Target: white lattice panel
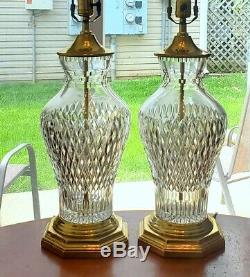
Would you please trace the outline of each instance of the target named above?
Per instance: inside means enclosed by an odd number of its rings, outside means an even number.
[[[221,73],[242,72],[246,71],[247,60],[246,56],[247,52],[247,48],[250,32],[250,0],[208,0],[208,48],[212,55],[210,60],[208,66],[210,72]]]

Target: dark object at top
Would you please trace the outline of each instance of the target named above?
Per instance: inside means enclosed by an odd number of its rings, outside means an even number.
[[[71,15],[74,20],[78,22],[83,22],[83,27],[82,32],[76,38],[74,42],[71,47],[63,51],[58,53],[59,56],[70,57],[93,57],[108,56],[114,54],[107,50],[100,44],[95,35],[91,32],[90,27],[90,22],[94,22],[101,16],[102,10],[102,5],[101,0],[78,0],[78,15],[83,19],[81,20],[77,17],[75,13],[76,7],[74,0],[72,0],[71,7]],[[96,10],[97,14],[95,18],[91,20],[94,14],[94,7]]]

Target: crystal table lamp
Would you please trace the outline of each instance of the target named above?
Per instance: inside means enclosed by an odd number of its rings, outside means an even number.
[[[66,76],[66,81],[64,86],[61,90],[45,107],[42,113],[41,120],[42,131],[59,187],[59,200],[60,212],[58,217],[53,218],[47,227],[42,240],[42,247],[64,257],[81,257],[100,256],[101,246],[110,246],[115,242],[127,242],[128,237],[127,224],[119,217],[113,214],[112,203],[112,189],[123,150],[129,132],[130,122],[130,114],[124,102],[115,95],[107,81],[111,61],[112,53],[103,48],[89,29],[89,22],[94,13],[93,9],[97,5],[97,11],[101,12],[100,1],[96,3],[91,0],[78,0],[78,13],[83,19],[83,30],[70,48],[58,54]]]
[[[191,0],[177,0],[176,7],[176,17],[180,19],[178,23],[180,29],[170,46],[161,53],[155,54],[159,59],[163,73],[163,82],[159,89],[145,102],[140,112],[140,131],[151,168],[153,179],[156,186],[155,203],[155,213],[148,216],[140,223],[139,245],[151,245],[151,250],[163,256],[170,257],[201,257],[213,252],[224,250],[225,246],[223,235],[214,217],[207,215],[208,192],[217,159],[223,144],[227,126],[227,117],[223,109],[205,90],[202,85],[201,80],[209,54],[199,49],[187,32],[187,25],[198,18],[198,6],[196,0],[194,6],[194,19],[187,23],[187,19],[191,17]],[[172,17],[171,0],[168,9],[169,19],[177,23]]]

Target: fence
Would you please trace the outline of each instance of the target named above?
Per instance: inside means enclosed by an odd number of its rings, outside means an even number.
[[[247,48],[250,31],[250,0],[208,0],[208,17],[207,21],[208,41],[208,48],[212,55],[208,65],[209,71],[213,73],[223,73],[242,72],[246,72],[247,66]]]

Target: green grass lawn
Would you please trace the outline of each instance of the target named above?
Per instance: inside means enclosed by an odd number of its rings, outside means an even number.
[[[62,82],[40,82],[36,84],[22,83],[0,84],[0,160],[4,154],[18,144],[24,142],[32,143],[36,151],[37,158],[39,183],[40,189],[49,189],[57,187],[54,179],[53,174],[44,146],[40,131],[40,114],[44,105],[58,92],[62,85]],[[145,79],[135,80],[116,81],[112,84],[116,92],[128,103],[132,116],[132,123],[130,135],[122,160],[119,170],[117,181],[146,180],[150,178],[150,172],[139,135],[138,126],[138,111],[143,103],[156,89],[160,83],[160,77],[154,77]],[[246,89],[246,76],[243,74],[234,74],[221,77],[207,77],[205,80],[205,86],[216,99],[223,105],[229,116],[229,125],[233,126],[238,124],[245,93]],[[29,190],[29,183],[25,180],[20,180],[11,191],[22,191]],[[26,160],[23,153],[13,162],[23,162]]]

